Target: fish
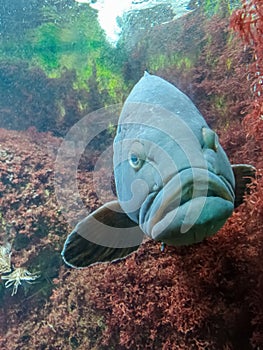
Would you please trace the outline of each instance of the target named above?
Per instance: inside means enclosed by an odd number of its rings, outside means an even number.
[[[248,164],[239,164],[231,165],[225,152],[220,144],[218,136],[209,126],[191,99],[176,87],[160,77],[146,73],[135,85],[124,103],[118,122],[116,135],[113,142],[113,158],[114,176],[117,196],[115,200],[110,201],[91,213],[77,224],[66,240],[61,254],[64,261],[69,267],[82,268],[100,263],[117,262],[134,253],[147,237],[161,243],[161,252],[165,246],[186,246],[201,242],[208,237],[216,234],[233,212],[234,208],[242,203],[248,184],[255,175],[256,171],[255,166]]]

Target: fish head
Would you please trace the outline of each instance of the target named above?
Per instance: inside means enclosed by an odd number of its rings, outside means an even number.
[[[118,199],[106,203],[79,222],[67,238],[61,254],[66,264],[72,267],[81,268],[99,263],[114,262],[124,259],[138,248],[143,241],[145,234],[154,240],[175,246],[196,243],[217,232],[231,214],[234,207],[242,203],[247,187],[256,173],[256,169],[250,164],[238,164],[231,166],[215,132],[209,128],[203,117],[188,97],[171,84],[158,77],[147,74],[136,84],[125,102],[120,116],[116,135],[113,146],[114,152],[113,160],[116,188]]]
[[[200,113],[188,97],[175,87],[159,77],[146,74],[134,87],[123,107],[114,143],[114,173],[118,199],[121,207],[133,221],[137,223],[145,234],[155,240],[164,242],[170,245],[183,245],[198,242],[218,231],[223,225],[234,209],[234,178],[230,163],[218,140],[217,135],[209,127]]]

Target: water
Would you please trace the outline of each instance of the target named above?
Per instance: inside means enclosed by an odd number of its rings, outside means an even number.
[[[262,81],[262,47],[263,9],[261,0],[242,1],[236,0],[169,1],[21,0],[0,0],[0,301],[0,348],[6,350],[46,350],[167,349],[175,350],[198,349],[263,349],[262,268],[263,243],[262,174],[263,170]],[[217,134],[231,164],[253,164],[258,174],[245,199],[219,232],[200,243],[177,248],[146,239],[142,245],[123,261],[98,265],[80,270],[67,267],[60,255],[66,238],[80,220],[116,197],[112,160],[112,146],[121,109],[131,90],[146,71],[163,78],[180,89],[191,98],[209,125]],[[137,163],[143,166],[158,159],[156,151],[150,156],[141,152],[143,140],[137,139],[129,155],[137,181],[130,186],[134,194],[143,196],[145,188]],[[202,129],[199,135],[203,143],[193,151],[205,154],[211,164],[218,149],[218,140],[214,133]],[[108,252],[88,244],[87,251],[76,262],[87,256],[91,262],[99,251],[104,259]],[[128,221],[124,213],[120,223],[115,212],[106,217],[116,230]],[[178,108],[184,119],[188,117],[188,107]],[[170,123],[164,126],[175,133],[178,127]],[[190,198],[195,191],[189,189],[182,198]],[[87,243],[82,241],[82,246],[73,248],[72,256]],[[101,225],[97,224],[93,242],[97,238]],[[144,105],[145,115],[142,122],[146,122],[149,115]],[[163,115],[150,111],[162,122]],[[121,182],[128,180],[129,167]],[[191,148],[181,152],[192,156]],[[238,190],[244,191],[237,178]],[[217,188],[206,195],[212,197]],[[152,175],[149,169],[146,179]],[[170,200],[170,208],[176,200]]]
[[[118,41],[121,32],[121,28],[118,23],[118,19],[124,16],[127,12],[131,12],[143,10],[148,9],[155,7],[159,5],[171,6],[173,10],[173,17],[177,18],[189,12],[188,5],[190,0],[170,1],[159,1],[155,0],[151,1],[147,0],[139,1],[133,1],[129,0],[123,1],[110,1],[104,0],[98,1],[80,0],[76,0],[77,2],[90,4],[90,6],[98,11],[98,16],[101,27],[105,30],[108,40],[114,44]]]

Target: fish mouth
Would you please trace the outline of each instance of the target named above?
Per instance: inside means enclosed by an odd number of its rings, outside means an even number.
[[[162,241],[171,245],[179,245],[190,244],[201,241],[206,237],[216,232],[222,227],[226,220],[232,213],[234,206],[234,191],[232,186],[223,176],[217,175],[207,169],[197,168],[189,168],[182,170],[167,181],[163,187],[149,194],[140,209],[139,218],[139,225],[145,234],[157,241]]]

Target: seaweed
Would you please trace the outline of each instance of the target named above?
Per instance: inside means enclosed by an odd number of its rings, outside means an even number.
[[[0,196],[2,233],[0,237],[3,242],[7,239],[14,242],[12,260],[16,266],[32,268],[41,273],[41,277],[26,290],[21,289],[13,296],[0,284],[1,309],[0,314],[0,346],[4,349],[75,349],[106,350],[145,349],[194,350],[198,349],[221,350],[257,350],[263,348],[263,269],[262,265],[263,249],[263,173],[262,86],[261,82],[262,60],[262,40],[263,14],[261,1],[243,1],[243,6],[232,13],[231,26],[236,32],[229,32],[228,19],[213,17],[203,23],[207,33],[201,42],[198,60],[190,67],[185,67],[181,75],[176,62],[171,60],[172,66],[159,67],[156,73],[184,86],[219,132],[221,142],[233,163],[251,162],[257,169],[257,175],[250,185],[250,193],[220,231],[215,235],[196,245],[178,248],[168,247],[162,252],[158,243],[147,241],[137,251],[122,262],[95,266],[85,270],[72,270],[63,266],[58,254],[70,228],[56,202],[53,184],[55,154],[61,140],[48,133],[40,133],[35,129],[20,132],[0,130],[1,158]],[[89,210],[94,210],[101,204],[94,189],[92,168],[98,155],[91,152],[83,156],[77,176],[79,189],[84,202]],[[140,65],[143,56],[139,48],[130,59],[137,58]],[[192,18],[187,29],[194,27]],[[203,17],[194,20],[201,25]],[[74,202],[71,211],[74,216]],[[127,76],[132,72],[127,68]],[[94,82],[94,89],[99,87]]]

